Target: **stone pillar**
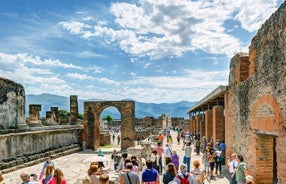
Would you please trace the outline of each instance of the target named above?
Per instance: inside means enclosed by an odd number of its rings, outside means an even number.
[[[205,121],[206,120],[202,119],[200,125],[200,138],[201,140],[204,135],[205,137]]]
[[[78,122],[78,103],[77,96],[75,95],[71,95],[70,98],[70,107],[71,119],[70,123],[73,124],[79,123]]]
[[[192,124],[191,127],[192,125],[191,129],[191,133],[195,132],[195,122],[196,124],[195,120],[195,116],[192,116],[191,122],[192,120]]]
[[[41,111],[41,105],[37,104],[30,104],[29,107],[29,125],[32,126],[37,126],[42,125],[41,123],[41,119],[39,111]]]
[[[224,115],[224,107],[221,105],[217,105],[215,106],[214,106],[212,110],[213,110],[213,135],[214,141],[220,140],[218,141],[225,140],[225,132]]]
[[[196,129],[196,134],[198,135],[200,133],[201,129],[200,126],[201,128],[201,118],[202,120],[201,116],[202,118],[201,114],[198,114],[196,118],[196,123],[197,121],[196,126],[197,124]]]
[[[212,114],[212,110],[206,110],[205,113],[205,135],[208,142],[210,142],[210,139],[213,138],[213,131],[212,133],[213,129]]]
[[[138,163],[138,167],[139,171],[141,171],[143,166],[142,163],[142,157],[141,157],[143,149],[142,147],[131,147],[127,148],[127,153],[133,155],[131,156],[136,156]]]
[[[57,123],[53,117],[53,115],[52,111],[46,111],[46,115],[45,124],[43,124],[49,126],[52,125],[56,125]]]
[[[53,118],[58,124],[59,122],[59,116],[58,107],[51,107],[52,116],[52,120]]]

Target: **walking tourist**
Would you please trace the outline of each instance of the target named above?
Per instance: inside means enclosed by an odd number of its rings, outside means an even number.
[[[137,174],[139,171],[139,169],[137,161],[137,157],[136,156],[132,156],[131,158],[131,162],[133,166],[132,171],[136,172]]]
[[[158,141],[157,146],[155,149],[157,152],[158,157],[159,155],[159,168],[158,172],[161,173],[162,173],[163,164],[162,163],[162,159],[164,151],[165,150],[161,147],[161,143],[159,142]]]
[[[120,173],[120,179],[119,177],[120,184],[139,184],[140,182],[139,176],[137,172],[135,172],[131,169],[133,169],[133,164],[131,163],[127,163],[126,166],[125,171]]]
[[[99,184],[99,177],[101,174],[98,169],[98,164],[97,166],[94,162],[94,164],[91,164],[89,169],[88,171],[88,175],[91,181],[91,184]]]
[[[190,167],[191,153],[192,151],[191,144],[189,141],[186,145],[185,150],[184,148],[185,153],[184,151],[183,163],[186,164],[187,168],[187,172],[190,172]]]
[[[196,150],[196,154],[199,155],[200,153],[200,146],[201,144],[200,139],[201,138],[197,137],[195,143]]]
[[[43,165],[42,168],[39,178],[41,180],[44,175],[45,168],[49,165],[52,165],[55,170],[55,165],[53,159],[52,161],[51,156],[47,156],[46,159],[46,160]]]
[[[196,183],[194,179],[193,175],[188,172],[187,172],[186,168],[188,167],[184,164],[181,164],[180,167],[180,171],[176,176],[174,179],[174,181],[178,184],[183,184],[187,183],[192,184],[196,184]]]
[[[211,147],[210,148],[207,154],[208,154],[208,160],[210,167],[210,179],[215,179],[214,174],[215,160],[215,154],[214,149],[215,148]]]
[[[38,182],[36,181],[31,181],[30,176],[30,175],[27,171],[23,171],[20,175],[20,177],[23,183],[21,184],[38,184]]]
[[[203,136],[202,145],[202,153],[206,153],[205,152],[207,145],[207,141],[205,137],[206,136]]]
[[[147,160],[146,163],[147,168],[142,172],[142,177],[141,184],[159,184],[160,182],[160,178],[158,172],[153,168],[152,167],[152,162],[151,160]]]
[[[178,132],[177,137],[177,144],[180,145],[180,138],[181,140],[180,132]]]
[[[122,156],[121,160],[120,161],[118,166],[117,171],[120,171],[124,169],[125,167],[125,160],[128,156],[128,154],[127,153],[123,153]]]
[[[223,174],[221,173],[222,167],[222,150],[221,152],[220,148],[219,146],[217,151],[215,151],[215,165],[216,169],[215,174],[219,175]]]
[[[112,153],[111,158],[113,160],[114,170],[117,170],[118,164],[119,166],[120,158],[119,160],[119,155],[117,155],[117,151],[114,149]]]
[[[164,155],[165,159],[167,157],[172,157],[173,153],[169,145],[169,142],[168,144],[167,142],[166,147],[164,151]]]
[[[109,184],[109,175],[105,173],[104,173],[102,174],[101,174],[99,178],[100,184]]]
[[[42,179],[42,184],[46,184],[52,179],[53,175],[54,168],[53,165],[48,165],[45,170],[45,175],[44,173],[45,176],[43,180]]]
[[[159,133],[158,137],[157,140],[158,138],[158,143],[163,144],[163,141],[164,137],[162,133]]]
[[[223,161],[222,159],[222,165],[225,164],[225,157],[226,145],[224,140],[222,140],[219,146],[222,153],[222,157]]]
[[[246,180],[245,178],[247,175],[247,168],[245,163],[243,162],[244,160],[242,155],[237,155],[237,158],[238,166],[235,170],[234,172],[235,172],[237,184],[245,184]]]
[[[163,183],[166,184],[167,184],[175,178],[177,172],[176,171],[175,165],[173,163],[169,163],[167,166],[166,172],[163,174]]]
[[[173,151],[172,159],[172,163],[175,165],[176,169],[177,173],[178,172],[179,166],[179,156],[176,151]]]
[[[57,168],[58,169],[55,169],[53,178],[47,183],[49,184],[65,184],[67,183],[64,177],[64,175],[61,169]]]
[[[156,169],[159,173],[159,156],[157,155],[157,151],[155,150],[153,150],[151,154],[151,158],[150,158],[152,162],[152,168]]]
[[[120,143],[120,135],[118,135],[117,138],[118,146]]]
[[[205,175],[203,170],[200,169],[200,162],[197,160],[193,161],[193,163],[194,168],[191,172],[191,173],[194,177],[196,184],[203,184],[205,179]]]
[[[236,153],[233,153],[231,156],[231,160],[228,156],[227,161],[227,166],[229,167],[229,171],[231,175],[231,177],[230,184],[234,184],[238,183],[236,181],[235,171],[234,173],[235,170],[238,166],[238,162],[236,161],[236,157],[237,157]]]

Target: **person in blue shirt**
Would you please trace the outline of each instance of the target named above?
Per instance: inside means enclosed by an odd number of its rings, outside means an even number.
[[[221,155],[223,160],[222,161],[222,165],[225,165],[225,157],[226,145],[224,140],[222,140],[219,146],[220,150],[222,153]]]

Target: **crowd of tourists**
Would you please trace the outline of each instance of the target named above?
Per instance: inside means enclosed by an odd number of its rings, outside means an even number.
[[[148,160],[145,161],[146,169],[143,169],[142,173],[139,173],[140,170],[138,161],[135,155],[129,158],[127,153],[123,153],[119,156],[115,149],[111,155],[114,165],[114,170],[119,174],[119,184],[157,184],[161,183],[168,184],[183,184],[187,183],[192,184],[203,184],[206,180],[210,181],[215,180],[217,176],[222,175],[222,164],[227,164],[231,175],[230,184],[254,184],[252,176],[248,175],[247,168],[242,155],[237,155],[233,153],[230,158],[225,155],[225,144],[223,140],[221,141],[217,140],[214,144],[211,139],[208,142],[204,136],[200,141],[200,135],[178,130],[177,137],[177,144],[180,145],[182,140],[182,150],[184,154],[181,162],[176,150],[172,149],[173,140],[170,132],[160,133],[157,139],[157,145],[153,150]],[[60,168],[56,168],[54,163],[50,156],[48,156],[45,161],[39,174],[30,174],[24,170],[20,175],[23,184],[67,184],[66,180],[62,171]],[[87,171],[88,176],[81,182],[84,184],[104,184],[109,183],[109,175],[103,170],[104,166],[102,162],[91,162]],[[202,160],[195,160],[191,163],[192,151],[196,155],[201,155]],[[4,184],[4,179],[0,171],[0,184]],[[99,155],[99,156],[103,156],[101,149]]]

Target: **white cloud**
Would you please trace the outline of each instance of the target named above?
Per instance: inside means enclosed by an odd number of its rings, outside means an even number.
[[[58,67],[63,68],[82,69],[82,67],[71,64],[62,63],[62,62],[58,60],[46,59],[42,59],[38,56],[32,56],[25,53],[21,53],[14,55],[6,54],[4,53],[0,53],[0,62],[5,63],[29,63],[38,66],[48,66],[49,68],[53,68]]]
[[[101,24],[99,20],[94,26],[94,32],[89,29],[92,25],[89,25],[78,22],[59,23],[73,34],[80,34],[86,39],[94,37],[103,37],[106,43],[117,42],[121,49],[132,56],[141,57],[148,57],[152,59],[158,59],[166,57],[180,57],[185,53],[190,51],[201,50],[213,54],[224,54],[231,57],[236,50],[247,49],[247,43],[243,43],[237,38],[229,34],[229,30],[226,30],[224,26],[225,21],[233,18],[239,21],[244,29],[250,32],[257,30],[261,24],[268,18],[271,13],[275,11],[278,2],[271,0],[256,0],[254,5],[252,1],[247,0],[235,1],[237,0],[223,1],[219,0],[209,1],[168,0],[140,0],[137,4],[133,4],[122,2],[113,3],[110,8],[110,12],[115,16],[114,23],[117,24],[117,28],[109,27],[105,23]]]
[[[74,21],[70,21],[72,22],[59,22],[58,24],[62,26],[64,28],[68,30],[73,34],[80,34],[84,31],[81,31],[85,28],[90,28],[90,26],[86,24],[80,22]]]
[[[93,80],[93,78],[92,77],[85,74],[73,73],[69,73],[68,72],[67,77],[75,79],[84,80]]]
[[[96,79],[99,81],[105,84],[111,84],[117,86],[121,85],[120,84],[120,83],[113,80],[108,79],[104,77],[102,78]]]

